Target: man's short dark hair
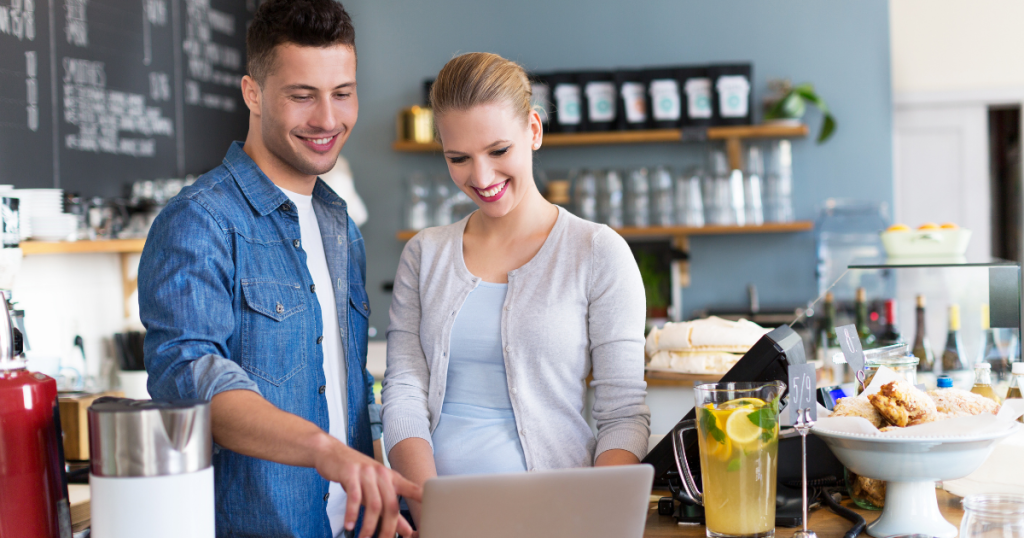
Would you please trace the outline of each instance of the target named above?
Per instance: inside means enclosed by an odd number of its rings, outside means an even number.
[[[350,17],[340,2],[333,0],[267,0],[259,6],[248,29],[246,38],[248,74],[261,86],[272,70],[275,47],[287,43],[311,47],[327,47],[341,45],[355,46],[355,31]]]

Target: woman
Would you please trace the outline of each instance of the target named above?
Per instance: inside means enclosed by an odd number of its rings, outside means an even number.
[[[480,208],[456,224],[424,230],[406,244],[396,277],[388,333],[387,369],[383,383],[384,441],[393,468],[418,485],[437,475],[504,472],[638,463],[647,451],[650,412],[644,402],[643,358],[645,309],[644,292],[638,268],[625,241],[608,227],[585,221],[546,201],[537,189],[532,172],[532,153],[542,145],[540,115],[530,107],[530,82],[521,67],[494,54],[472,53],[455,57],[440,72],[431,90],[431,101],[445,157],[452,179]],[[596,391],[593,413],[598,429],[596,439],[584,416],[587,375]]]

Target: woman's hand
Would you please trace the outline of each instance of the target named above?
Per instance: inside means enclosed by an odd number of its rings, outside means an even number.
[[[595,467],[606,466],[629,465],[639,464],[640,460],[630,451],[619,449],[610,449],[600,454],[595,461]]]
[[[430,444],[424,439],[416,437],[410,437],[399,442],[392,448],[388,455],[391,466],[421,488],[428,479],[438,476]],[[413,499],[406,498],[413,518],[418,526],[420,519],[421,505],[419,498]]]

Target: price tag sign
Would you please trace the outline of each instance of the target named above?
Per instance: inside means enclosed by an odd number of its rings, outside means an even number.
[[[852,371],[856,373],[862,370],[865,362],[863,348],[855,325],[851,324],[836,328],[838,340],[844,356]]]
[[[817,420],[816,381],[815,364],[791,364],[788,369],[789,395],[788,407],[790,411],[790,417],[793,424],[797,424],[799,417],[799,411],[803,409],[809,409],[811,420]]]

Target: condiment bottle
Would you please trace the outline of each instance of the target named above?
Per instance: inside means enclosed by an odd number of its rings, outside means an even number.
[[[1024,362],[1016,362],[1012,364],[1011,371],[1012,375],[1008,391],[1005,400],[1024,398],[1021,391],[1024,391]],[[1020,417],[1017,421],[1024,422],[1024,417]]]
[[[975,364],[975,382],[971,392],[981,395],[994,401],[1001,404],[1001,400],[991,386],[991,365],[986,362]]]

